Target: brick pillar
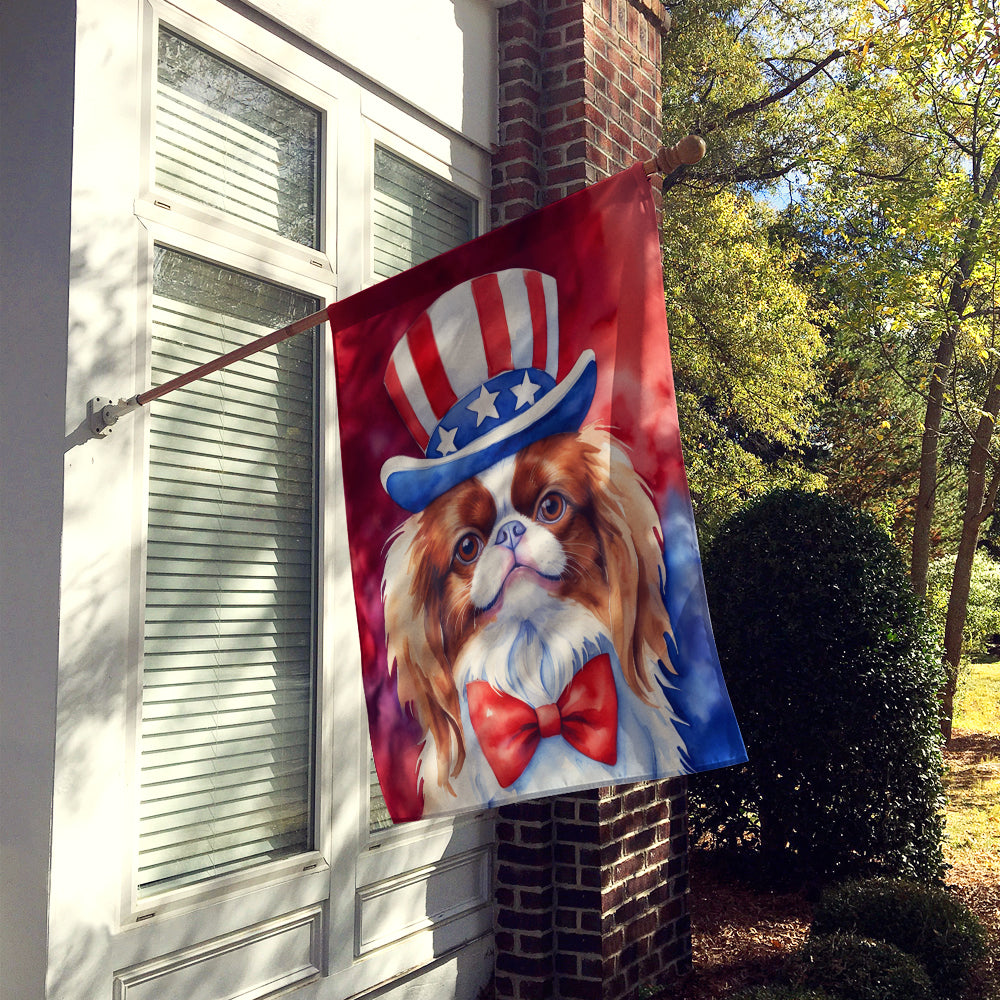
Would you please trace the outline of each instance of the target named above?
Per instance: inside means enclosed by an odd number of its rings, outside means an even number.
[[[660,43],[670,19],[661,0],[514,0],[499,9],[499,136],[493,159],[492,224],[503,224],[649,156],[660,145]]]
[[[496,997],[514,1000],[620,1000],[645,983],[666,981],[691,967],[690,926],[687,909],[687,810],[684,778],[603,789],[505,807],[498,810],[496,886]],[[499,8],[499,136],[493,163],[492,222],[498,226],[648,157],[659,146],[660,49],[668,18],[661,0],[515,0]]]

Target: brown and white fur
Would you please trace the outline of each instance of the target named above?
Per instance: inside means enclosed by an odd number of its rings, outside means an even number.
[[[473,802],[493,804],[528,794],[681,772],[682,736],[662,690],[671,669],[665,638],[671,628],[661,595],[665,572],[660,524],[649,493],[619,443],[607,431],[592,427],[543,439],[452,488],[405,522],[390,540],[383,582],[388,661],[396,673],[399,700],[411,705],[426,737],[419,761],[426,815],[450,811]],[[501,789],[479,748],[464,695],[467,682],[480,679],[535,706],[554,703],[577,670],[590,656],[611,652],[619,709],[618,753],[615,765],[602,764],[578,753],[561,738],[542,739],[529,767],[509,789]]]

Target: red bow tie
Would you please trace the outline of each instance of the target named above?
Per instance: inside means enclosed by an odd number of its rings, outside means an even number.
[[[534,708],[516,697],[496,691],[487,681],[472,681],[465,686],[471,721],[485,756],[501,787],[507,788],[521,775],[531,759],[541,739],[561,734],[568,743],[589,758],[613,765],[617,758],[617,697],[609,654],[603,654],[587,662],[574,676],[555,703]]]

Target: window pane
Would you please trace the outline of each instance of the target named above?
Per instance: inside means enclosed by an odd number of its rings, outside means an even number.
[[[461,190],[420,169],[385,149],[375,146],[374,244],[374,272],[380,278],[388,277],[468,241],[477,235],[478,217],[476,200]],[[369,813],[370,833],[391,826],[391,819],[380,788],[373,760],[369,750]]]
[[[150,469],[142,709],[139,880],[141,894],[180,886],[310,849],[314,693],[315,425],[315,330],[287,340],[150,404]],[[163,248],[157,248],[154,265],[152,383],[157,384],[318,309],[311,297]]]
[[[273,87],[163,28],[159,32],[158,70],[155,127],[155,181],[160,189],[175,192],[253,225],[310,247],[318,246],[319,113]]]
[[[418,168],[381,147],[375,146],[374,271],[379,278],[389,277],[476,237],[477,201],[461,190]]]

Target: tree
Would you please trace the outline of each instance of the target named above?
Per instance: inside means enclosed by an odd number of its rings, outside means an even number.
[[[919,378],[908,382],[924,403],[909,574],[916,592],[924,595],[934,532],[943,443],[952,434],[966,455],[956,562],[944,632],[948,677],[943,694],[943,730],[949,734],[972,564],[982,527],[993,514],[1000,475],[992,440],[1000,399],[996,282],[1000,208],[1000,25],[995,0],[920,0],[893,7],[878,0],[875,17],[857,27],[866,55],[844,82],[826,95],[841,140],[821,144],[822,156],[814,167],[812,192],[842,244],[828,266],[851,299],[869,307],[841,317],[866,334],[905,381],[912,379],[914,355],[922,358]]]
[[[793,272],[790,251],[769,235],[774,212],[750,198],[724,192],[714,196],[676,193],[672,198],[663,233],[665,279],[678,410],[685,440],[685,459],[700,526],[708,533],[740,504],[774,486],[810,480],[800,458],[815,415],[815,401],[821,378],[822,340],[807,311],[807,300]]]
[[[764,221],[768,246],[779,247],[824,334],[830,352],[826,387],[834,391],[805,424],[806,410],[791,407],[792,439],[746,429],[719,411],[719,386],[724,410],[732,375],[745,380],[751,367],[726,351],[712,353],[707,321],[677,332],[682,408],[698,442],[694,480],[703,469],[712,489],[695,496],[697,512],[710,494],[719,513],[767,483],[825,479],[840,494],[893,520],[897,538],[910,520],[910,576],[917,594],[925,595],[928,560],[943,547],[957,551],[944,632],[948,680],[943,693],[943,729],[948,732],[972,562],[983,531],[990,529],[1000,480],[994,433],[1000,400],[1000,344],[997,339],[997,274],[1000,249],[1000,29],[996,0],[788,0],[685,2],[672,5],[675,24],[665,56],[664,123],[668,136],[694,129],[709,139],[709,153],[697,167],[677,171],[667,180],[672,206],[678,194],[704,201],[687,244],[711,243],[713,216],[706,206],[723,192],[790,202],[781,227]],[[808,274],[787,239],[788,228],[801,231],[799,244],[814,261]],[[668,287],[686,277],[667,260]],[[720,316],[725,289],[718,289],[711,315]],[[736,484],[735,495],[726,497],[725,478]]]
[[[778,230],[776,211],[755,195],[794,171],[802,161],[801,132],[816,129],[811,119],[816,81],[843,53],[827,50],[831,33],[822,2],[782,5],[716,1],[707,3],[682,2],[672,5],[673,25],[665,50],[663,113],[665,133],[674,136],[693,130],[710,138],[709,153],[696,168],[679,170],[669,178],[663,234],[665,276],[673,358],[689,478],[699,524],[706,534],[742,503],[774,486],[816,481],[804,465],[822,381],[824,347],[796,265],[797,246]]]
[[[789,178],[809,162],[811,146],[825,131],[822,123],[823,103],[817,100],[848,49],[838,43],[850,18],[849,8],[835,0],[760,0],[751,3],[744,0],[681,0],[669,6],[673,20],[671,33],[665,40],[663,91],[663,124],[668,136],[693,131],[709,140],[709,154],[696,168],[680,170],[666,180],[666,189],[681,182],[704,190],[741,189],[762,192]]]

